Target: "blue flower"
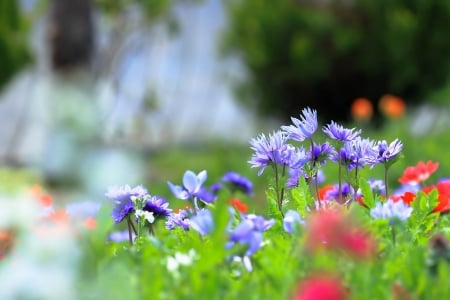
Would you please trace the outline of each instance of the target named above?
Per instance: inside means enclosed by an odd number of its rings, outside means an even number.
[[[302,109],[302,114],[300,115],[301,119],[300,120],[296,118],[291,118],[293,125],[286,126],[282,126],[281,129],[285,131],[288,138],[297,141],[303,141],[306,139],[311,138],[313,134],[314,134],[318,127],[317,115],[317,111],[309,108]]]
[[[370,210],[371,216],[376,219],[380,218],[387,219],[399,219],[402,221],[404,221],[410,217],[413,210],[413,208],[408,206],[407,204],[401,201],[394,202],[390,199],[383,203],[377,202],[375,207]]]
[[[251,195],[253,192],[253,185],[251,181],[247,178],[239,174],[240,173],[229,171],[231,172],[227,172],[222,178],[222,181],[226,182],[231,184],[231,187],[232,191],[237,190],[239,190],[248,195]]]
[[[292,148],[286,144],[286,136],[280,131],[276,131],[278,132],[274,132],[267,137],[263,134],[256,138],[250,140],[251,147],[250,148],[255,151],[251,158],[249,162],[252,168],[255,167],[261,168],[258,173],[258,176],[262,174],[266,167],[273,163],[281,165],[288,165],[290,159]]]
[[[162,217],[167,217],[171,214],[172,210],[168,208],[169,204],[164,198],[157,196],[151,196],[144,205],[143,210],[146,211],[152,212],[155,218]]]
[[[171,213],[168,217],[165,224],[167,229],[172,230],[177,227],[181,227],[182,228],[186,231],[188,231],[190,227],[189,213],[188,210],[184,210],[180,209],[177,213]]]
[[[326,142],[322,144],[318,144],[314,143],[312,148],[306,155],[314,165],[317,164],[324,165],[328,159],[330,159],[337,154],[334,148],[330,143]]]
[[[295,223],[299,224],[304,225],[305,223],[301,218],[298,212],[293,210],[288,210],[285,215],[283,219],[283,227],[285,231],[292,234],[294,231],[294,226],[297,224]]]
[[[183,179],[183,186],[175,185],[168,181],[168,185],[175,197],[182,200],[186,200],[194,197],[198,197],[201,195],[203,183],[207,180],[207,174],[206,170],[201,171],[198,175],[188,169],[184,174]]]
[[[359,136],[361,132],[361,130],[355,131],[354,132],[355,128],[349,129],[345,128],[341,125],[339,125],[333,121],[331,121],[331,124],[327,124],[329,125],[323,127],[323,132],[329,136],[330,138],[344,142],[347,142],[352,140]]]
[[[214,227],[214,223],[211,212],[209,210],[205,209],[200,209],[195,216],[190,219],[190,227],[198,232],[202,235],[207,235],[211,233],[213,231]]]
[[[388,145],[387,141],[383,140],[378,142],[374,150],[376,151],[374,156],[370,158],[370,163],[373,165],[379,163],[386,163],[396,158],[400,153],[402,151],[403,145],[398,139],[396,139]]]
[[[133,188],[127,185],[120,187],[110,187],[105,195],[109,198],[115,202],[115,206],[113,210],[112,215],[113,219],[116,224],[121,222],[128,214],[132,213],[135,209],[133,201],[132,202],[131,197],[141,198],[148,197],[148,192],[144,187],[140,185]]]
[[[248,245],[247,252],[246,250],[245,256],[250,256],[254,254],[261,246],[263,239],[263,232],[271,227],[275,223],[274,219],[266,220],[261,216],[252,214],[248,215],[243,215],[244,217],[241,223],[236,226],[232,231],[230,235],[230,240],[227,244],[228,249],[236,243],[244,244]]]

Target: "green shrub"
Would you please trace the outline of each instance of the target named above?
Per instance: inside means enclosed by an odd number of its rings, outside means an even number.
[[[426,95],[446,82],[450,65],[450,43],[449,37],[450,2],[443,0],[385,0],[323,1],[291,0],[281,1],[242,0],[227,2],[231,25],[225,35],[224,46],[225,54],[236,53],[242,58],[248,72],[248,80],[239,82],[237,88],[238,94],[243,101],[256,106],[260,113],[287,117],[304,106],[313,107],[323,112],[326,119],[343,120],[348,119],[349,105],[356,97],[367,97],[375,104],[382,95],[389,93],[403,97],[407,103],[417,104],[423,101]]]

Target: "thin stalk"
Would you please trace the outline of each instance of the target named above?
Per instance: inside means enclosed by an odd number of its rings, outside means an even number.
[[[388,196],[389,195],[388,190],[388,168],[385,164],[385,172],[384,176],[385,184],[385,195],[386,201],[389,199]]]

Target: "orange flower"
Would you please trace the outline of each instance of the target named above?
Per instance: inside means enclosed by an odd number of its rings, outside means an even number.
[[[370,120],[373,115],[373,106],[371,102],[371,101],[366,98],[358,98],[356,99],[355,99],[351,106],[351,113],[353,117],[356,121],[366,121]]]
[[[400,183],[412,185],[416,185],[428,179],[439,167],[439,163],[434,163],[429,160],[426,164],[420,160],[416,166],[410,166],[406,168],[402,176],[398,180]]]
[[[239,211],[243,213],[246,213],[248,210],[248,206],[244,203],[238,198],[231,198],[228,203],[238,210]]]
[[[96,220],[92,217],[88,217],[88,218],[84,220],[83,225],[86,228],[92,230],[96,228]]]
[[[318,192],[319,196],[319,200],[327,200],[326,197],[327,192],[334,189],[334,186],[332,185],[326,185],[324,186],[320,188],[319,188]]]
[[[399,97],[389,94],[387,94],[382,97],[381,98],[379,102],[379,108],[382,113],[386,116],[393,119],[399,118],[403,116],[405,111],[405,104],[404,100]]]

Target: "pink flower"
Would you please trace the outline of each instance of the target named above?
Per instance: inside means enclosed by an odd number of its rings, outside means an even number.
[[[317,275],[310,276],[303,280],[299,285],[297,290],[294,294],[292,300],[343,300],[348,299],[348,294],[347,290],[340,281],[337,276],[326,274],[315,274]]]

